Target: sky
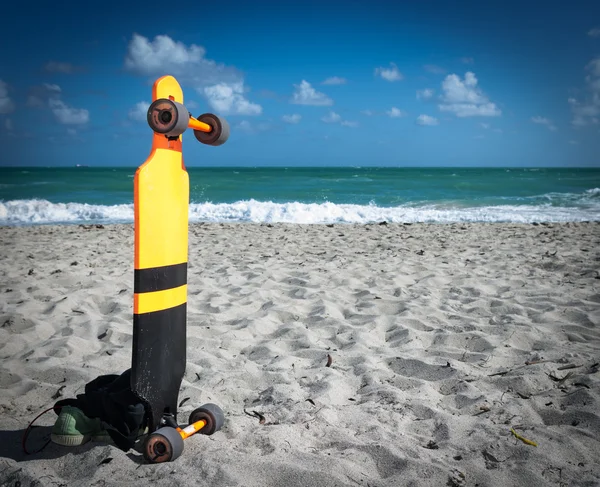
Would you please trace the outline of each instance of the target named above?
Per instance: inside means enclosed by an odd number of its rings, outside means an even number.
[[[409,1],[198,2],[160,3],[107,1],[89,5],[85,2],[37,5],[33,14],[16,1],[3,8],[3,39],[0,48],[0,166],[139,166],[149,155],[153,135],[145,119],[154,80],[170,73],[182,84],[185,107],[195,116],[208,112],[224,117],[232,129],[227,143],[216,148],[198,143],[190,130],[182,135],[185,166],[541,166],[600,167],[600,1],[528,1]]]

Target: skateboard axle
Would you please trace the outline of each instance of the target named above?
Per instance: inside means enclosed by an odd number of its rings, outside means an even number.
[[[213,130],[213,127],[205,123],[198,120],[192,116],[190,116],[189,124],[188,127],[194,130],[197,130],[202,132],[209,133]]]
[[[204,420],[200,420],[184,428],[177,428],[181,436],[184,440],[188,438],[202,429],[208,423]]]
[[[184,440],[188,438],[199,431],[205,426],[207,425],[207,421],[204,419],[200,419],[194,422],[183,428],[178,425],[173,415],[171,414],[165,414],[162,419],[163,425],[176,429]]]

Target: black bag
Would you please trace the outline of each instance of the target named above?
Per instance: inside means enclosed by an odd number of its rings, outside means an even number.
[[[79,408],[88,418],[99,418],[116,446],[123,451],[127,451],[132,448],[141,431],[147,426],[147,417],[144,405],[131,389],[130,382],[131,368],[119,375],[102,375],[85,385],[85,394],[78,394],[76,399],[66,399],[56,402],[54,406],[54,412],[58,415],[62,406],[73,406]]]

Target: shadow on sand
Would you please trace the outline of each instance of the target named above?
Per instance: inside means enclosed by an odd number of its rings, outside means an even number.
[[[26,429],[12,430],[0,430],[0,458],[9,459],[19,462],[44,459],[44,460],[60,458],[70,453],[75,455],[79,455],[87,452],[96,447],[110,445],[111,443],[104,442],[90,441],[81,446],[73,447],[67,447],[56,444],[50,441],[51,426],[33,426],[28,435],[25,446],[28,453],[24,450],[23,439]],[[137,441],[135,448],[126,454],[133,462],[140,465],[145,463],[141,450],[143,441]],[[120,452],[121,451],[115,448],[116,451]]]

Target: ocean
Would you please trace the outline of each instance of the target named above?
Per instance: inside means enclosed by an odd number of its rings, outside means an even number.
[[[291,168],[210,168],[188,167],[190,182],[190,222],[370,223],[383,221],[394,222],[430,222],[439,223],[462,222],[559,222],[600,221],[600,168],[387,168],[365,167],[326,168],[322,167]],[[87,167],[57,168],[5,168],[0,168],[0,225],[23,225],[69,223],[133,223],[133,179],[136,168],[109,168]]]

